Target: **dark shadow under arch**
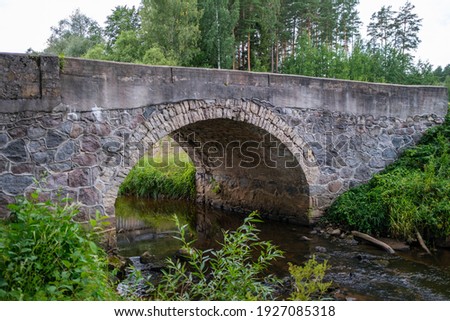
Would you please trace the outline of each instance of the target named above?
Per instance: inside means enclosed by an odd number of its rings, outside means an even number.
[[[275,114],[269,106],[252,101],[243,100],[209,101],[195,100],[166,105],[151,106],[145,120],[135,128],[128,142],[129,146],[140,146],[128,149],[124,157],[125,166],[121,168],[106,196],[107,205],[112,210],[119,186],[133,165],[157,142],[168,135],[172,137],[187,151],[197,168],[196,182],[197,188],[197,200],[213,206],[239,211],[259,210],[267,217],[304,224],[311,224],[310,212],[312,201],[309,190],[310,182],[314,179],[317,168],[306,166],[301,147],[305,142],[294,134],[291,127]]]
[[[308,223],[307,214],[309,203],[309,190],[305,175],[298,161],[289,148],[273,135],[263,129],[248,123],[226,119],[215,119],[201,121],[185,126],[170,134],[183,148],[190,156],[197,168],[197,200],[212,206],[242,212],[257,210],[264,216],[279,220],[291,221],[304,224]]]

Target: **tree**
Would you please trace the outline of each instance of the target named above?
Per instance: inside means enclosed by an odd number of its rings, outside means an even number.
[[[394,39],[395,30],[394,17],[395,13],[392,9],[392,6],[384,6],[377,12],[372,14],[370,23],[367,28],[367,33],[370,38],[369,43],[374,47],[378,47],[385,48],[393,43]]]
[[[78,9],[67,19],[60,20],[57,27],[51,27],[52,34],[48,40],[47,39],[48,46],[44,51],[45,53],[58,54],[56,55],[63,54],[67,56],[80,57],[87,53],[89,49],[103,42],[102,31],[98,23],[94,20],[81,13],[79,9]]]
[[[338,28],[338,11],[335,6],[336,1],[325,0],[318,6],[317,11],[317,35],[316,39],[319,46],[324,44],[331,48],[335,42],[336,38],[335,35]]]
[[[112,14],[107,17],[105,29],[103,32],[107,41],[97,45],[88,50],[86,54],[82,56],[91,59],[111,60],[114,61],[138,63],[142,61],[145,51],[143,44],[140,28],[140,17],[135,7],[129,8],[125,6],[118,6],[113,10]]]
[[[450,102],[450,64],[447,64],[445,68],[443,68],[440,66],[439,66],[435,69],[433,73],[435,78],[437,79],[437,82],[444,86],[448,88],[448,92],[449,100]]]
[[[159,65],[174,66],[178,63],[176,59],[170,55],[164,55],[163,51],[158,47],[152,47],[146,51],[143,58],[142,63],[152,65]]]
[[[348,79],[360,81],[369,81],[378,82],[380,81],[376,78],[378,73],[377,70],[380,67],[377,63],[375,58],[368,53],[366,44],[360,38],[354,45],[351,53],[349,57],[349,70]]]
[[[394,26],[395,30],[394,37],[394,46],[399,49],[403,53],[413,50],[417,49],[420,42],[418,35],[421,26],[422,26],[421,22],[423,19],[419,18],[418,15],[412,12],[414,10],[415,6],[408,1],[405,5],[401,7],[394,21]]]
[[[446,64],[448,65],[444,68],[441,67],[443,66],[439,66],[434,70],[433,74],[434,72],[435,77],[437,77],[438,81],[443,82],[444,82],[447,77],[450,77],[450,64]]]
[[[239,21],[238,25],[236,29],[237,33],[238,59],[238,69],[244,69],[245,67],[249,71],[251,70],[252,60],[252,41],[254,44],[257,28],[257,9],[260,3],[260,0],[240,0],[240,8]]]
[[[98,44],[90,48],[82,57],[87,59],[102,60],[110,60],[106,52],[105,44]]]
[[[135,30],[128,30],[126,31],[122,31],[116,40],[113,46],[107,52],[108,57],[106,58],[109,60],[134,63],[139,63],[142,59],[144,55],[145,49],[142,44],[142,40],[138,35]]]
[[[370,37],[370,42],[374,47],[379,46],[382,48],[392,47],[404,54],[408,53],[409,51],[417,49],[420,42],[418,37],[418,33],[420,30],[422,20],[413,11],[415,7],[408,0],[404,6],[400,7],[399,11],[393,11],[391,6],[384,6],[377,12],[372,15],[371,20],[367,30]]]
[[[202,50],[205,54],[206,65],[215,66],[219,69],[224,68],[231,68],[233,64],[233,57],[235,45],[235,41],[234,30],[239,18],[239,0],[200,0],[199,5],[203,13],[200,23],[201,33],[201,46]]]
[[[166,57],[175,57],[178,62],[182,65],[187,66],[191,65],[194,57],[198,54],[199,50],[200,31],[199,24],[202,12],[198,7],[197,0],[142,0],[143,7],[140,11],[142,22],[142,31],[146,48],[159,47]]]
[[[359,3],[359,0],[340,0],[337,2],[338,18],[337,35],[338,41],[348,53],[349,49],[349,43],[356,37],[360,36],[359,30],[362,23],[359,17],[359,13],[356,8]]]
[[[380,10],[372,15],[371,22],[368,27],[369,43],[372,57],[382,57],[380,62],[382,73],[382,81],[393,83],[416,84],[422,82],[427,84],[431,82],[429,66],[420,62],[415,66],[412,55],[408,51],[415,50],[420,42],[418,35],[421,25],[421,21],[416,14],[412,13],[414,7],[409,1],[397,12],[392,10],[391,6],[387,7],[383,6]]]
[[[132,31],[137,32],[140,28],[141,23],[140,18],[138,11],[135,7],[129,8],[125,5],[126,6],[118,6],[113,10],[112,14],[107,17],[106,24],[104,31],[105,36],[107,44],[107,48],[110,49],[116,42],[119,37],[123,32]]]
[[[277,69],[278,63],[276,60],[276,50],[277,52],[279,34],[281,29],[279,24],[281,12],[281,0],[262,0],[261,3],[259,15],[259,30],[260,34],[258,50],[260,54],[259,56],[259,60],[264,70],[273,72]]]
[[[277,69],[278,61],[278,48],[283,30],[280,19],[281,15],[281,0],[240,0],[240,7],[239,20],[236,29],[237,68],[250,70],[265,71]]]

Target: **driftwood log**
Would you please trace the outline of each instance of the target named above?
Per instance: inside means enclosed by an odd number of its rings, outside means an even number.
[[[424,250],[430,255],[432,255],[432,254],[426,245],[420,233],[418,232],[420,231],[416,231],[417,238],[419,242],[419,243]]]
[[[373,244],[382,248],[391,254],[394,254],[395,252],[389,245],[367,234],[356,231],[352,231],[352,235],[356,237],[360,238]]]

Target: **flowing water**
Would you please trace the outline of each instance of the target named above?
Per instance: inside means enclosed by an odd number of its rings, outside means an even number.
[[[270,241],[284,251],[284,259],[274,263],[272,272],[280,276],[287,276],[287,261],[301,266],[313,254],[320,260],[327,259],[331,267],[327,275],[339,289],[336,295],[339,299],[374,300],[450,300],[450,251],[442,250],[429,257],[418,249],[391,255],[370,245],[366,245],[347,238],[334,237],[318,233],[310,228],[279,222],[267,221],[258,225],[261,239]],[[217,242],[221,237],[222,230],[233,230],[243,223],[243,215],[204,207],[183,201],[149,200],[127,197],[119,197],[116,203],[117,237],[119,251],[122,256],[130,257],[134,259],[147,251],[160,260],[174,255],[180,247],[180,243],[174,237],[177,229],[172,219],[175,213],[183,224],[188,224],[190,237],[197,240],[195,246],[204,249],[217,247]]]

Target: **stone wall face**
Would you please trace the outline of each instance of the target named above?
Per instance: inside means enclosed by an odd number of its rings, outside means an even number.
[[[6,56],[5,58],[0,60],[0,95],[1,99],[9,100],[26,99],[37,99],[41,98],[40,70],[39,65],[39,59],[28,59],[28,57],[18,56]]]
[[[314,110],[287,108],[276,108],[279,117],[294,128],[294,134],[304,139],[304,145],[302,149],[305,162],[305,166],[317,166],[319,172],[309,186],[310,194],[316,203],[312,207],[322,210],[329,206],[338,195],[352,187],[365,183],[374,175],[396,160],[405,149],[416,144],[427,129],[442,123],[444,118],[434,115],[426,115],[409,117],[405,120],[393,117],[365,115],[358,115],[322,110]]]
[[[5,113],[17,113],[23,111],[50,111],[56,106],[61,103],[61,89],[59,61],[57,57],[45,56],[32,56],[8,54],[0,54],[0,112]]]
[[[438,116],[419,116],[402,121],[394,118],[350,115],[319,110],[305,110],[290,108],[275,108],[257,101],[233,100],[186,101],[175,104],[164,104],[120,111],[102,110],[91,112],[34,113],[0,114],[0,180],[2,204],[10,203],[16,195],[35,189],[33,178],[41,178],[42,197],[56,198],[60,193],[80,203],[83,214],[90,215],[97,211],[114,216],[114,204],[120,184],[131,168],[157,141],[170,134],[188,150],[198,169],[198,186],[199,200],[215,206],[239,210],[259,209],[275,218],[305,223],[314,219],[315,213],[307,210],[320,211],[327,207],[335,197],[350,187],[365,182],[395,159],[403,149],[417,142],[424,130],[443,121]],[[195,154],[199,147],[214,141],[230,148],[224,152],[233,155],[245,142],[253,142],[253,156],[264,161],[264,134],[272,134],[274,146],[286,146],[286,152],[275,161],[275,166],[263,166],[263,161],[250,168],[235,166],[212,166],[208,161],[217,160],[217,152],[203,149],[201,155]],[[238,154],[232,162],[251,161],[248,157]],[[294,162],[294,166],[285,166],[282,157]],[[221,192],[217,192],[215,183],[219,184]],[[188,140],[193,133],[197,140]],[[279,149],[272,156],[277,157]]]
[[[0,54],[0,215],[7,215],[6,204],[13,202],[15,196],[26,194],[37,188],[33,180],[38,178],[42,197],[56,199],[61,195],[69,197],[80,204],[80,219],[85,219],[97,211],[112,216],[119,186],[133,165],[161,139],[169,134],[186,149],[197,167],[197,200],[216,206],[241,211],[258,209],[272,218],[310,224],[340,194],[349,188],[367,181],[376,173],[395,160],[403,150],[417,142],[426,129],[441,123],[447,109],[445,88],[392,86],[289,76],[182,68],[154,67],[69,59],[63,63],[63,70],[59,70],[59,60],[54,57],[33,57]],[[225,165],[230,156],[233,166]]]

